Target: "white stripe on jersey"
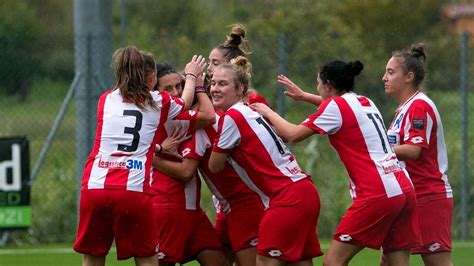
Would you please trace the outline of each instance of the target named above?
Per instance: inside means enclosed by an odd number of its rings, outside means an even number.
[[[324,113],[324,117],[319,117],[312,123],[316,126],[322,129],[328,134],[333,134],[337,132],[340,128],[342,125],[342,121],[343,121],[341,113],[337,105],[334,101],[331,101],[327,106]]]
[[[370,156],[376,167],[386,191],[387,197],[391,197],[403,194],[402,189],[394,173],[391,169],[401,170],[398,161],[389,144],[381,114],[375,105],[370,99],[366,98],[370,103],[370,106],[362,106],[355,93],[347,93],[342,96],[346,101],[348,103],[358,122],[358,125],[363,137]],[[386,150],[385,153],[381,146],[385,146]]]
[[[186,183],[184,191],[185,195],[186,209],[189,210],[196,210],[197,208],[197,181],[198,183],[196,174],[195,176],[194,174],[193,178]]]
[[[404,136],[404,142],[407,142],[410,137],[409,132],[412,126],[411,118],[407,112],[408,110],[416,100],[422,100],[430,106],[435,116],[436,121],[433,121],[430,115],[426,112],[427,120],[427,126],[425,138],[428,144],[430,143],[431,133],[436,122],[437,128],[436,136],[437,140],[437,158],[438,170],[442,175],[441,179],[443,180],[447,198],[451,198],[453,196],[452,189],[449,183],[447,174],[448,166],[447,152],[444,137],[444,131],[440,116],[435,104],[426,94],[420,92],[410,99],[397,111],[399,115],[397,117],[403,116],[397,119],[405,121],[405,125],[403,129],[399,128],[400,124],[392,124],[389,130],[389,134],[400,134],[400,130],[403,130]],[[398,145],[401,143],[397,142],[394,144]],[[405,164],[402,160],[402,165],[405,166]]]
[[[202,157],[205,153],[207,149],[211,147],[211,142],[208,135],[206,133],[204,129],[199,129],[195,131],[195,151],[198,155]]]
[[[240,132],[237,125],[233,119],[232,119],[228,116],[224,116],[224,119],[222,129],[223,127],[221,134],[219,138],[219,147],[225,149],[231,149],[235,147],[240,143],[241,137]]]
[[[433,101],[423,93],[419,93],[421,98],[425,100],[431,107],[435,115],[437,124],[437,133],[436,131],[437,137],[437,159],[440,173],[442,173],[442,179],[444,182],[446,193],[447,198],[452,198],[453,194],[452,189],[448,180],[447,172],[448,170],[448,163],[447,152],[444,135],[444,129],[442,123],[441,118],[437,109]]]
[[[94,150],[92,151],[86,167],[90,172],[85,171],[83,180],[87,180],[87,189],[103,189],[106,183],[112,187],[121,187],[126,190],[143,192],[144,188],[144,183],[147,173],[146,165],[151,154],[150,151],[163,110],[167,110],[169,118],[173,118],[180,113],[183,107],[180,99],[164,99],[170,102],[164,106],[163,96],[157,92],[150,92],[153,99],[159,108],[156,110],[149,107],[146,111],[142,111],[134,104],[124,102],[119,90],[105,92],[99,100],[99,108],[98,112],[102,114],[100,127],[97,128],[101,131],[96,133],[96,139],[94,145]],[[123,179],[126,175],[126,183]]]
[[[261,191],[252,181],[246,172],[244,168],[243,168],[234,160],[230,157],[228,157],[228,161],[229,163],[234,169],[240,177],[243,182],[253,191],[259,196],[266,210],[269,206],[270,198]]]
[[[295,160],[289,160],[294,156],[281,139],[271,127],[270,128],[276,140],[271,136],[269,130],[263,125],[261,123],[268,123],[261,115],[242,103],[240,102],[231,107],[231,108],[239,111],[246,119],[246,121],[251,128],[254,134],[261,142],[267,153],[269,154],[274,166],[285,176],[289,178],[294,182],[295,182],[307,177],[307,175],[303,173]],[[238,127],[230,116],[226,115],[224,122],[224,129],[228,120],[235,125],[232,132],[239,131]],[[238,137],[228,138],[234,140],[233,145],[231,144],[228,146],[233,147],[237,146],[240,141],[240,131],[237,136]],[[225,141],[220,141],[224,139],[219,139],[219,146],[222,147],[221,143],[225,146]],[[282,151],[279,150],[278,143],[282,149]],[[220,135],[223,136],[224,132]]]

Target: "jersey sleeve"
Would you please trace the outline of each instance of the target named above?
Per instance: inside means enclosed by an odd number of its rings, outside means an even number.
[[[196,123],[199,112],[194,110],[185,110],[179,114],[175,117],[175,120],[187,121],[189,122],[188,127],[188,134],[192,134],[193,129],[195,124]]]
[[[228,153],[240,143],[241,136],[237,125],[232,117],[228,114],[227,114],[220,117],[219,121],[219,125],[218,129],[217,138],[214,144],[213,149],[214,152],[224,153]]]
[[[404,143],[410,144],[424,148],[428,148],[430,139],[431,132],[433,128],[433,120],[430,115],[430,107],[425,102],[421,100],[416,100],[408,110],[406,117],[405,125],[404,130]]]
[[[205,131],[202,129],[197,129],[193,134],[191,139],[186,142],[182,144],[183,150],[183,151],[187,150],[185,151],[187,152],[182,152],[182,156],[185,158],[189,158],[197,160],[201,160],[201,159],[209,148],[211,147],[211,142]]]
[[[334,100],[327,100],[321,104],[317,111],[306,118],[301,124],[313,130],[318,134],[333,134],[337,132],[341,128],[342,124],[342,118],[341,113],[339,108]]]
[[[165,110],[167,110],[167,120],[171,120],[174,119],[183,111],[184,107],[184,103],[182,99],[171,96],[167,93],[163,92],[164,93],[160,93],[160,94],[162,101],[162,105]]]

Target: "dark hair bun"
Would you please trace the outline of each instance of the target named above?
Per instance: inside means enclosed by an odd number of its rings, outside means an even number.
[[[240,24],[234,24],[228,37],[224,44],[227,46],[233,46],[238,47],[243,41],[245,37],[246,31],[244,26]]]
[[[350,61],[348,64],[349,73],[353,76],[355,76],[359,75],[362,70],[363,70],[364,66],[361,61],[357,60],[355,61]]]
[[[424,44],[422,43],[417,43],[413,45],[412,44],[411,50],[410,48],[409,54],[414,57],[417,58],[425,60],[426,56],[424,52]]]

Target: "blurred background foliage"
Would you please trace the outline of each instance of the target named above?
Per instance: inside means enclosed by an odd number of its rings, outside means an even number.
[[[196,54],[208,55],[212,48],[223,42],[233,22],[246,25],[253,67],[252,85],[276,107],[278,85],[275,80],[279,72],[279,36],[286,35],[287,76],[307,91],[314,92],[316,75],[319,66],[330,60],[341,59],[346,61],[361,60],[365,66],[361,76],[357,80],[356,91],[372,98],[384,115],[386,123],[390,122],[396,105],[393,100],[385,96],[381,79],[392,51],[407,48],[416,41],[426,43],[429,73],[427,87],[436,96],[435,101],[452,99],[437,105],[447,106],[442,110],[446,131],[459,130],[460,116],[445,118],[446,113],[460,105],[457,93],[459,86],[460,44],[459,35],[451,31],[452,22],[443,16],[443,7],[448,4],[462,3],[467,1],[429,0],[410,1],[406,0],[298,0],[178,0],[174,1],[138,0],[113,0],[113,32],[115,49],[124,45],[134,45],[155,55],[157,62],[168,62],[180,69]],[[0,4],[0,112],[4,126],[0,131],[0,136],[24,134],[30,137],[32,165],[37,157],[63,98],[74,76],[74,50],[73,1],[53,0],[2,0]],[[33,187],[34,224],[27,238],[42,242],[73,241],[76,223],[76,194],[74,155],[74,110],[69,110],[45,165]],[[329,237],[350,201],[347,189],[347,174],[325,137],[313,137],[301,144],[292,146],[302,167],[311,174],[321,194],[322,208],[319,228],[321,237]],[[450,161],[450,177],[456,194],[455,201],[459,202],[459,132],[447,132]],[[285,117],[297,124],[315,110],[313,106],[287,100]],[[208,193],[203,193],[203,205],[209,215],[214,216]],[[456,222],[453,231],[454,238],[460,234]],[[43,131],[36,123],[47,126]],[[474,156],[471,144],[470,155]],[[455,213],[455,221],[460,217]],[[122,14],[121,3],[125,8]],[[474,193],[470,188],[471,199]],[[468,84],[472,84],[472,75]]]

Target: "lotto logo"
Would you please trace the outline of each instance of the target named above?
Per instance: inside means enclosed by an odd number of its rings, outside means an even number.
[[[416,136],[418,137],[413,137],[410,141],[415,144],[417,144],[423,142],[424,138],[420,136]]]
[[[284,254],[279,250],[271,250],[267,253],[272,257],[278,257]]]
[[[352,239],[352,237],[350,235],[346,234],[341,234],[339,237],[341,241],[345,242],[353,240]]]
[[[190,148],[186,148],[182,151],[182,155],[183,157],[188,155],[191,151],[191,149]]]
[[[258,238],[256,238],[252,239],[249,243],[250,245],[254,247],[257,246],[258,242]]]
[[[166,256],[167,255],[162,252],[159,252],[158,255],[158,259],[161,260],[165,258]]]
[[[431,245],[430,245],[429,249],[431,252],[435,252],[437,250],[441,247],[441,244],[436,242],[434,243]]]

